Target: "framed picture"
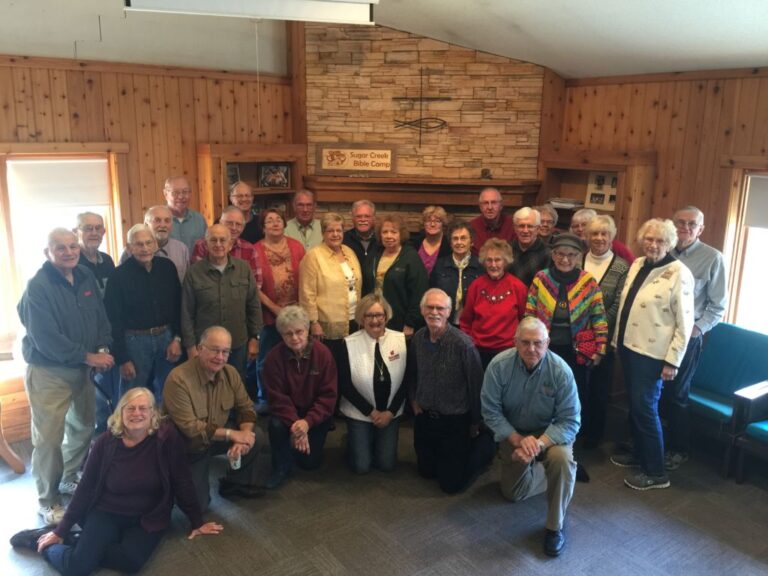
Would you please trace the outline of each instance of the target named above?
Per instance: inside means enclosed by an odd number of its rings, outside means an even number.
[[[290,172],[291,165],[288,163],[271,163],[269,164],[260,164],[259,167],[258,177],[259,187],[264,188],[290,188],[291,183],[290,180],[291,170]]]
[[[240,169],[238,163],[227,163],[226,167],[228,184],[231,187],[240,180]]]
[[[587,208],[605,211],[615,211],[618,178],[617,172],[590,172],[589,177],[584,205]]]

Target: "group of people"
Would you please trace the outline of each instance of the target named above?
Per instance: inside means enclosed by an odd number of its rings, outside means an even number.
[[[595,448],[603,439],[615,350],[621,359],[629,400],[632,451],[612,457],[614,464],[634,469],[624,482],[638,491],[669,486],[668,471],[687,460],[687,394],[705,333],[721,319],[725,305],[724,267],[720,253],[699,241],[704,215],[692,206],[679,210],[672,220],[652,219],[641,226],[637,238],[643,256],[636,259],[617,239],[613,218],[586,210],[574,213],[569,231],[557,232],[557,213],[551,206],[525,207],[507,216],[499,190],[487,187],[479,195],[480,216],[468,222],[453,221],[440,206],[423,210],[423,230],[413,237],[398,213],[377,217],[374,203],[362,199],[351,205],[352,227],[345,231],[344,216],[330,211],[317,220],[313,193],[302,189],[293,197],[294,218],[288,222],[278,209],[253,212],[253,190],[241,181],[230,188],[230,204],[211,227],[189,207],[190,187],[185,177],[171,177],[165,182],[166,205],[149,207],[143,222],[128,230],[126,250],[118,267],[99,247],[106,231],[100,215],[80,214],[75,232],[61,227],[50,232],[44,266],[30,282],[19,304],[32,419],[33,467],[45,529],[21,532],[15,543],[37,549],[63,574],[87,573],[98,565],[134,572],[147,560],[168,523],[174,498],[191,520],[194,535],[219,533],[221,526],[201,519],[210,502],[209,474],[212,457],[225,452],[230,463],[217,488],[223,497],[253,497],[262,493],[255,474],[261,440],[256,407],[268,405],[272,470],[265,487],[277,489],[297,466],[308,470],[320,466],[326,438],[338,413],[347,419],[347,463],[355,473],[392,470],[396,465],[400,422],[405,411],[414,415],[413,439],[419,475],[436,481],[445,493],[461,492],[501,454],[501,493],[512,502],[547,491],[548,505],[544,550],[558,556],[565,543],[563,522],[578,470],[573,451],[578,433],[580,449]],[[117,404],[82,471],[96,420],[95,385]],[[658,407],[663,385],[670,433],[663,435]],[[60,494],[75,494],[66,511]],[[76,523],[84,527],[76,537],[69,530]]]

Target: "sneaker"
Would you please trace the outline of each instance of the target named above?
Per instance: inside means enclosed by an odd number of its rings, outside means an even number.
[[[59,483],[59,491],[61,494],[74,495],[78,485],[78,482],[72,481],[63,481]]]
[[[635,490],[644,491],[652,489],[659,489],[668,488],[670,485],[669,477],[665,475],[661,476],[651,476],[641,472],[641,473],[630,475],[624,478],[624,482],[627,486]]]
[[[640,468],[640,462],[636,459],[634,455],[630,453],[631,454],[618,454],[610,456],[610,461],[615,465],[624,468]]]
[[[58,503],[51,506],[43,506],[39,508],[38,513],[44,520],[47,525],[58,524],[63,519],[66,509]]]
[[[686,463],[689,459],[689,454],[685,452],[667,451],[665,455],[665,467],[667,471],[673,471],[678,469],[682,464]]]
[[[37,552],[39,538],[45,534],[53,530],[56,526],[54,525],[49,525],[41,528],[26,530],[19,532],[11,537],[10,544],[14,547],[27,548]]]

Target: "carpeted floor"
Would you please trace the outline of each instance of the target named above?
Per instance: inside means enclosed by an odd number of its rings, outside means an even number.
[[[768,573],[768,483],[765,466],[758,466],[743,485],[719,477],[719,452],[701,442],[691,461],[672,474],[672,488],[639,493],[623,486],[624,471],[609,464],[610,444],[596,451],[580,455],[591,476],[591,483],[577,485],[566,523],[567,547],[560,559],[550,559],[541,552],[545,504],[542,496],[517,504],[503,502],[498,489],[496,465],[465,493],[451,497],[442,495],[436,485],[417,477],[410,425],[401,427],[399,470],[389,475],[375,472],[363,477],[354,476],[343,466],[342,441],[346,427],[342,423],[330,434],[324,467],[315,473],[296,473],[281,489],[256,500],[234,502],[215,497],[208,517],[226,525],[223,535],[188,541],[186,519],[175,510],[173,527],[143,573],[149,575],[295,575],[336,574],[368,576],[387,575],[451,576],[456,575],[688,575],[764,575]],[[0,463],[0,506],[2,510],[0,575],[53,575],[43,560],[31,552],[13,550],[6,542],[15,531],[39,525],[34,484],[29,472],[18,477]],[[270,457],[265,450],[260,466],[267,475]],[[28,462],[29,444],[18,447]]]

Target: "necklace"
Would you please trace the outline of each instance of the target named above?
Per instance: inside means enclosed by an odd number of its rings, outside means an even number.
[[[374,360],[375,362],[376,369],[378,370],[379,378],[379,382],[383,382],[385,381],[384,372],[384,364],[383,360],[380,364],[377,360]]]

